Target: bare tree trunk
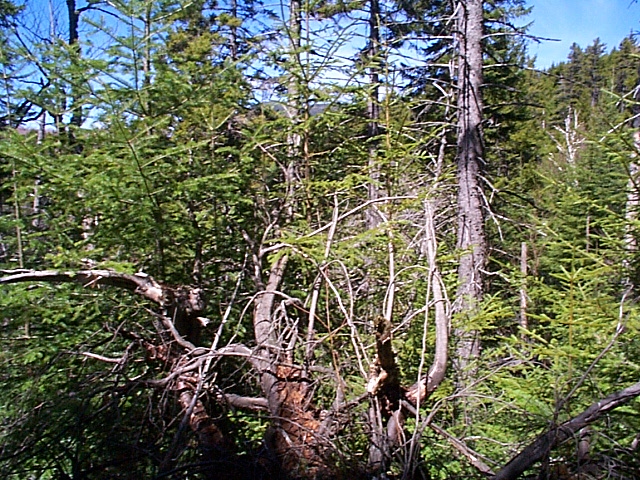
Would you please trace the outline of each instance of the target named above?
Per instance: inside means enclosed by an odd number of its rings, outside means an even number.
[[[626,270],[626,279],[630,286],[635,280],[633,273],[633,265],[631,260],[637,255],[638,245],[636,234],[636,227],[634,224],[638,219],[638,212],[640,204],[640,185],[638,185],[638,174],[640,170],[637,161],[632,161],[629,166],[629,179],[627,183],[627,196],[625,218],[626,222],[625,243],[627,254],[623,263]],[[633,138],[634,138],[635,156],[640,155],[640,132],[635,132]]]
[[[68,39],[70,50],[72,64],[76,64],[80,56],[79,35],[78,29],[80,13],[76,7],[76,0],[66,0],[69,26]],[[72,75],[71,80],[71,117],[70,122],[72,126],[81,127],[83,120],[82,108],[80,102],[78,91],[78,86],[79,80],[76,75]],[[73,131],[69,135],[73,142]]]
[[[320,434],[321,422],[312,400],[313,389],[305,371],[290,362],[286,355],[285,349],[277,335],[273,312],[275,302],[289,258],[285,255],[277,260],[271,269],[267,283],[263,292],[259,293],[255,304],[253,321],[256,346],[253,363],[259,370],[261,388],[266,401],[271,423],[267,438],[268,445],[279,462],[283,471],[295,478],[317,478],[329,475],[330,468],[326,463],[325,452],[326,446],[323,438]]]
[[[43,142],[46,135],[46,112],[43,108],[38,118],[37,144],[39,145]]]
[[[520,271],[521,275],[520,298],[520,303],[519,322],[522,329],[527,331],[528,327],[527,311],[528,301],[527,287],[526,278],[528,274],[528,251],[526,242],[521,242]]]
[[[366,56],[369,62],[369,77],[370,93],[368,98],[367,113],[368,118],[367,137],[369,144],[369,171],[368,200],[375,200],[380,197],[379,188],[380,169],[377,163],[377,156],[378,142],[376,138],[379,134],[379,127],[378,120],[380,111],[379,102],[379,90],[380,84],[379,69],[380,21],[380,10],[378,0],[370,0],[369,33],[369,42]],[[372,204],[366,211],[366,221],[368,229],[375,228],[381,220],[376,210],[376,205]]]
[[[478,331],[469,326],[483,296],[484,268],[486,263],[487,249],[485,236],[480,173],[484,160],[483,156],[482,125],[483,105],[481,95],[481,87],[483,79],[482,66],[483,4],[482,0],[469,0],[458,3],[458,106],[457,175],[458,185],[458,221],[457,246],[460,252],[460,261],[458,269],[459,284],[453,311],[458,315],[456,360],[460,384],[464,385],[469,374],[468,370],[472,361],[479,356],[480,342]]]
[[[261,371],[261,384],[263,392],[269,403],[269,408],[272,414],[276,415],[279,410],[279,403],[275,391],[275,366],[277,362],[277,341],[276,334],[272,320],[272,312],[276,294],[281,282],[288,260],[288,256],[282,256],[277,260],[272,268],[264,291],[258,295],[254,309],[253,321],[254,335],[257,347],[256,356],[260,359]]]
[[[285,175],[286,193],[286,219],[292,219],[294,212],[294,197],[300,183],[300,157],[302,138],[297,129],[301,116],[301,102],[300,95],[301,91],[300,78],[300,72],[291,76],[288,87],[288,95],[289,99],[287,109],[288,114],[294,127],[289,133],[288,140],[288,150],[289,162],[286,167]],[[293,63],[301,69],[301,37],[302,29],[300,0],[290,0],[290,14],[288,28],[290,54],[293,58]]]
[[[230,57],[232,61],[236,61],[238,56],[238,38],[237,31],[238,29],[234,21],[231,26],[230,51]],[[238,9],[237,0],[231,0],[230,5],[231,15],[234,19],[237,18],[238,13]]]

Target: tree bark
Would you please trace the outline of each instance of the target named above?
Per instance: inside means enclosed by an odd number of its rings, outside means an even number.
[[[367,115],[368,119],[367,132],[367,139],[369,143],[369,170],[368,201],[376,201],[380,196],[379,188],[380,170],[377,160],[378,141],[377,137],[380,131],[378,120],[380,112],[379,99],[380,80],[378,61],[380,38],[380,9],[378,0],[369,0],[369,36],[366,57],[369,63],[369,85],[370,91],[367,103]],[[372,204],[366,211],[366,222],[368,230],[378,226],[381,221],[376,205]]]
[[[483,80],[482,68],[483,4],[482,0],[469,0],[458,3],[458,97],[457,176],[458,186],[457,214],[458,218],[457,239],[457,247],[460,252],[458,272],[459,285],[453,310],[458,316],[459,325],[456,329],[457,343],[456,355],[457,367],[461,384],[465,384],[470,363],[479,356],[480,344],[478,332],[468,325],[478,308],[483,296],[484,269],[486,262],[487,249],[485,235],[480,175],[484,157],[482,133],[483,104],[481,94],[481,87]]]

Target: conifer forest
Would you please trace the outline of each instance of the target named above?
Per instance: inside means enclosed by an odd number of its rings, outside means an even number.
[[[528,33],[526,0],[29,0],[0,0],[0,479],[350,479],[639,479],[640,469],[640,43],[632,32],[617,45],[573,45],[562,62],[538,70],[528,50],[539,40]],[[630,2],[628,13],[640,17],[640,3]]]

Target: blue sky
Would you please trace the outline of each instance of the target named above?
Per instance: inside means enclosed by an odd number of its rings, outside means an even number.
[[[591,44],[597,36],[606,44],[608,51],[618,46],[622,39],[633,31],[640,32],[640,2],[635,3],[631,0],[528,0],[528,4],[534,8],[528,20],[534,22],[529,33],[536,36],[559,39],[560,41],[554,42],[546,41],[539,45],[532,43],[529,48],[529,54],[537,57],[536,67],[545,68],[554,63],[566,60],[570,45],[575,42],[583,48]]]
[[[533,13],[521,22],[534,22],[528,33],[541,37],[558,39],[560,41],[544,41],[539,44],[532,42],[529,48],[529,54],[537,57],[536,67],[545,68],[552,64],[566,60],[570,46],[574,41],[584,48],[591,44],[597,36],[606,44],[608,51],[619,45],[622,39],[633,31],[640,32],[640,0],[568,0],[527,0],[528,5],[533,7]],[[49,11],[48,0],[26,0],[31,14],[39,17],[42,24],[47,26]],[[53,0],[59,18],[64,18],[66,6],[64,0]],[[80,0],[78,5],[84,5],[87,0]]]

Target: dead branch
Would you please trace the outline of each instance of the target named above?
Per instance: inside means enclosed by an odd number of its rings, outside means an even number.
[[[314,321],[315,323],[316,312],[322,281],[322,274],[319,274],[314,282],[309,310],[309,315],[307,337],[305,351],[305,358],[307,363],[311,363],[313,352],[314,343],[313,340],[315,332]],[[320,270],[326,268],[326,262],[329,256],[338,221],[338,211],[339,213],[337,196],[334,196],[334,207],[331,227],[328,234],[322,263],[318,266]]]
[[[40,281],[56,283],[77,283],[85,287],[94,287],[100,285],[112,286],[132,291],[157,304],[163,305],[165,300],[165,289],[151,277],[141,272],[133,275],[121,273],[110,270],[84,270],[73,272],[65,272],[53,270],[40,271],[20,269],[18,270],[0,270],[1,273],[9,275],[0,278],[0,284],[7,284]]]
[[[116,364],[120,365],[124,362],[126,357],[117,358],[113,358],[107,357],[97,354],[90,352],[79,352],[78,355],[80,355],[98,360],[103,362]]]
[[[264,411],[268,411],[268,402],[266,398],[257,397],[249,397],[226,393],[218,395],[218,400],[227,404],[232,407],[242,409]]]
[[[191,362],[187,365],[183,367],[179,368],[174,368],[169,375],[161,379],[153,379],[140,381],[139,383],[146,386],[155,387],[164,387],[170,384],[179,379],[187,373],[192,372],[199,369],[205,359],[201,358]]]
[[[544,458],[550,451],[570,438],[583,428],[594,422],[602,415],[632,400],[640,395],[640,382],[614,393],[605,398],[594,403],[580,414],[540,435],[528,446],[512,459],[494,476],[492,480],[514,480],[535,463]]]
[[[329,223],[303,236],[302,238],[310,238],[326,230],[330,229],[333,225],[366,208],[373,204],[397,200],[414,199],[419,198],[415,195],[406,195],[404,196],[400,196],[382,197],[364,202],[351,210],[339,216],[337,220],[333,220]]]
[[[110,286],[127,290],[139,295],[163,308],[162,315],[154,313],[171,333],[178,344],[190,351],[195,350],[202,324],[200,314],[204,308],[203,293],[201,289],[183,286],[179,287],[172,287],[163,285],[144,273],[128,274],[118,272],[111,270],[91,270],[69,271],[46,270],[42,271],[20,269],[18,270],[0,270],[9,276],[0,277],[0,284],[6,284],[28,282],[76,283],[86,288],[102,286]]]
[[[192,343],[185,339],[178,331],[175,327],[174,323],[167,316],[163,315],[157,313],[147,309],[148,313],[149,313],[159,319],[165,328],[169,331],[176,342],[177,343],[188,351],[193,352],[197,350],[197,347]]]
[[[422,247],[423,252],[429,263],[429,291],[433,296],[433,300],[435,320],[435,330],[436,336],[434,357],[433,362],[428,371],[426,378],[420,378],[407,390],[406,399],[418,408],[428,395],[434,392],[444,379],[447,365],[450,316],[450,307],[446,292],[437,262],[437,243],[434,222],[434,205],[428,200],[425,204],[425,236]],[[423,350],[426,350],[426,331],[427,323],[425,320],[425,331],[423,335]]]
[[[459,452],[468,459],[471,464],[479,471],[483,474],[488,475],[494,475],[494,473],[489,466],[484,463],[479,457],[479,455],[468,447],[465,442],[447,432],[436,424],[430,423],[429,427],[444,438]]]
[[[198,446],[210,455],[216,452],[226,452],[230,445],[229,441],[216,423],[207,412],[204,405],[197,395],[187,383],[179,382],[178,388],[182,390],[179,396],[179,403],[185,412],[185,419],[188,423],[191,429],[198,439]]]

